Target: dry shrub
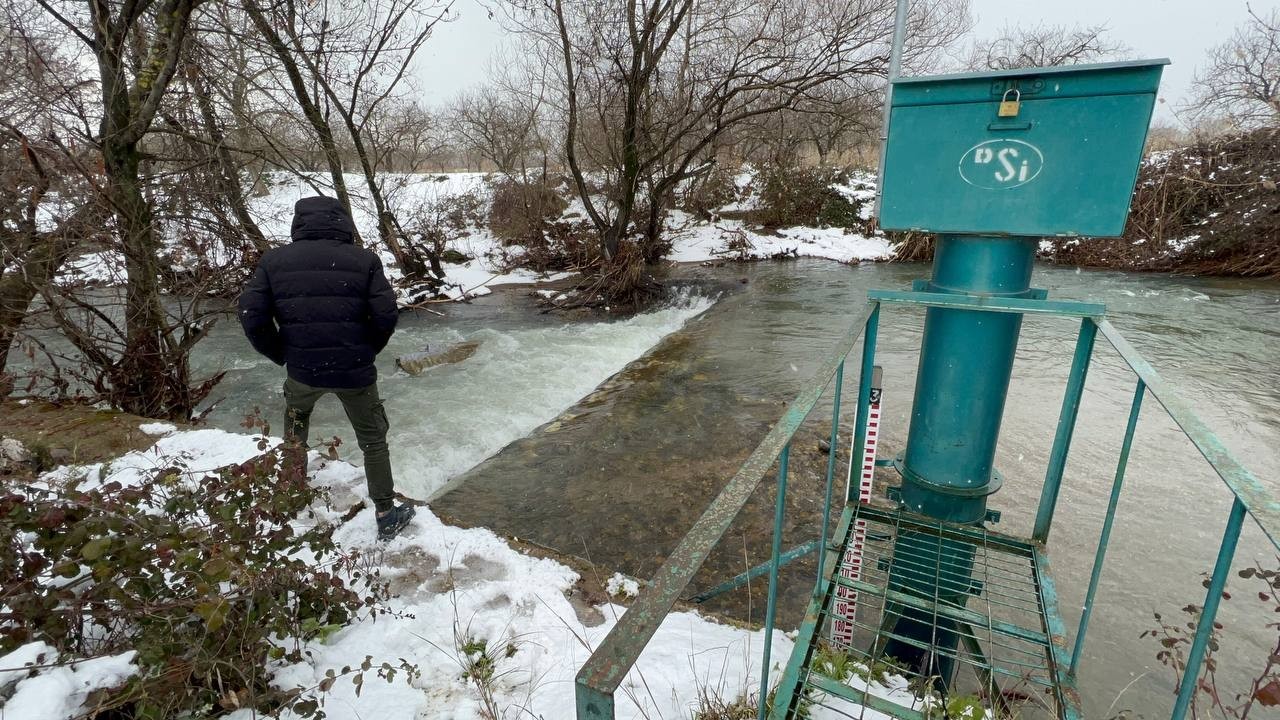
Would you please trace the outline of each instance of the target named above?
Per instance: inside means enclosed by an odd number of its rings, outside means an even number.
[[[494,183],[492,200],[489,210],[489,226],[491,231],[507,245],[528,245],[545,243],[548,227],[568,206],[568,202],[544,181],[525,182],[511,179],[503,179]]]
[[[181,457],[161,458],[152,470],[125,483],[113,480],[105,467],[59,484],[11,481],[0,490],[0,543],[0,596],[6,609],[0,627],[0,655],[35,641],[48,643],[58,653],[44,662],[65,666],[80,658],[134,651],[139,673],[93,695],[94,716],[130,720],[179,717],[210,717],[243,708],[258,716],[277,716],[286,709],[300,717],[322,717],[317,701],[273,677],[276,668],[306,659],[306,643],[327,637],[358,617],[387,614],[388,585],[362,556],[340,549],[332,540],[333,524],[307,521],[329,505],[326,492],[309,484],[287,452],[268,448],[267,428],[255,414],[245,424],[262,430],[258,446],[263,454],[238,466],[228,466],[208,475],[191,469]],[[373,667],[367,660],[360,670],[344,670],[358,684]]]
[[[677,207],[703,220],[712,220],[717,214],[719,209],[734,202],[738,197],[735,173],[720,167],[715,167],[691,181],[685,186],[677,199]]]
[[[447,246],[450,242],[466,236],[483,222],[485,199],[479,192],[469,191],[437,198],[420,203],[408,213],[401,229],[402,239],[406,254],[423,264],[430,263],[434,271],[443,269],[437,264],[441,261],[455,263],[466,262],[469,258]]]
[[[637,243],[625,240],[620,244],[618,253],[610,259],[598,258],[587,271],[584,281],[577,287],[576,300],[561,307],[606,307],[612,310],[625,311],[637,310],[647,305],[660,295],[663,286],[650,274],[650,266],[646,263],[643,250]]]
[[[783,169],[775,168],[763,172],[761,179],[760,205],[747,216],[750,221],[768,228],[795,226],[828,226],[848,228],[860,228],[864,222],[859,214],[860,204],[836,190],[833,185],[848,183],[850,176],[848,171],[831,168],[813,168]]]
[[[1141,167],[1124,238],[1114,239],[1051,239],[1055,261],[1126,269],[1269,277],[1280,276],[1280,195],[1275,184],[1280,177],[1280,129],[1269,128],[1231,137],[1205,140],[1179,150],[1151,155]]]
[[[933,258],[937,235],[912,231],[902,232],[887,232],[887,236],[893,249],[892,262],[930,262]]]
[[[598,236],[588,222],[563,220],[548,224],[543,237],[531,240],[522,246],[512,248],[507,251],[506,269],[523,268],[545,273],[550,272],[578,271],[595,263],[598,255]]]

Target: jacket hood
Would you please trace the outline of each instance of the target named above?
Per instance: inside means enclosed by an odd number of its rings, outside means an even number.
[[[291,226],[291,237],[293,241],[314,240],[336,240],[349,243],[353,242],[354,234],[354,223],[336,198],[321,196],[301,198],[297,201]]]

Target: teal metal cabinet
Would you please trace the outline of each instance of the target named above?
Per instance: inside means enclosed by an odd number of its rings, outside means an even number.
[[[1117,236],[1122,234],[1163,67],[1169,61],[1159,60],[898,79],[894,83],[889,137],[887,143],[880,225],[886,230],[917,230],[955,234],[1042,236]]]

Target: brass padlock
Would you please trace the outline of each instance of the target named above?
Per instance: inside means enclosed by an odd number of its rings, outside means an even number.
[[[1011,117],[1015,117],[1019,114],[1020,106],[1020,91],[1014,87],[1006,90],[999,105],[998,112],[998,117],[1004,118]],[[1014,97],[1011,101],[1009,98],[1010,93],[1013,93]]]

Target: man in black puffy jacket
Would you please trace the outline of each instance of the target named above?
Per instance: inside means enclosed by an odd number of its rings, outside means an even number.
[[[407,525],[414,514],[413,506],[394,504],[394,486],[386,437],[388,422],[376,385],[377,373],[374,360],[391,338],[397,322],[397,302],[377,254],[353,245],[354,224],[337,199],[319,196],[300,199],[296,204],[289,245],[266,252],[239,301],[239,315],[246,336],[257,351],[288,370],[283,392],[286,400],[285,442],[306,448],[311,411],[319,397],[332,392],[341,401],[364,455],[369,494],[375,505],[379,539],[389,540]]]

